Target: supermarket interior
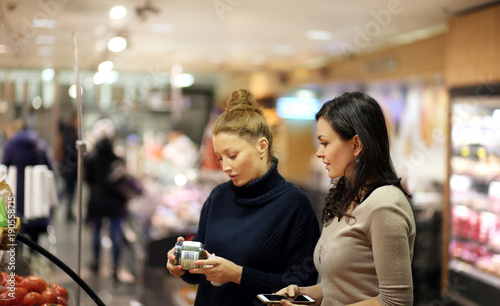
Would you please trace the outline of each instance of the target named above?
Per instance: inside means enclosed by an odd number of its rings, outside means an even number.
[[[373,97],[382,107],[388,127],[393,164],[405,187],[412,195],[410,201],[417,228],[412,265],[414,305],[500,305],[500,51],[500,1],[479,0],[411,1],[388,0],[284,2],[214,0],[189,2],[120,0],[0,0],[0,179],[7,183],[15,199],[24,198],[20,236],[27,236],[24,224],[41,224],[36,244],[61,262],[62,266],[21,240],[1,250],[0,278],[6,278],[12,270],[25,279],[31,275],[64,287],[70,295],[61,305],[99,305],[95,297],[106,305],[154,306],[158,305],[193,306],[198,287],[170,274],[165,266],[169,249],[173,248],[178,236],[192,237],[197,231],[201,208],[214,187],[228,180],[212,148],[212,128],[233,89],[246,88],[254,94],[272,127],[279,160],[279,172],[307,194],[319,219],[331,182],[320,159],[315,156],[318,145],[315,115],[324,102],[348,91],[362,91]],[[113,264],[113,220],[103,220],[100,261],[93,261],[93,229],[86,217],[91,188],[83,178],[83,160],[95,149],[102,134],[112,135],[114,152],[125,161],[127,171],[135,178],[139,190],[126,201],[127,214],[119,228],[123,241],[118,265]],[[6,161],[6,148],[20,121],[34,133],[46,151],[48,163],[26,166],[23,174]],[[71,172],[73,190],[67,193],[67,177]],[[8,236],[5,225],[0,235]],[[79,281],[61,266],[71,270]]]

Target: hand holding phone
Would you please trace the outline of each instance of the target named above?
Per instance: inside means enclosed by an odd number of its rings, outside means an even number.
[[[260,294],[256,296],[259,297],[257,298],[265,304],[280,304],[281,299],[285,299],[295,304],[312,304],[316,301],[307,295],[299,295],[295,297],[292,298],[285,295],[271,294]]]

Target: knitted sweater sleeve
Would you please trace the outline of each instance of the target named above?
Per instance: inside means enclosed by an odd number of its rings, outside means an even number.
[[[413,245],[413,240],[409,238],[413,236],[415,230],[413,216],[408,202],[404,200],[398,201],[389,201],[375,207],[372,213],[369,228],[368,235],[372,243],[374,261],[379,285],[379,292],[378,299],[381,305],[411,305],[413,300],[413,294],[411,264]]]

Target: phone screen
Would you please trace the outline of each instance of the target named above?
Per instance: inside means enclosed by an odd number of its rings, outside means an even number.
[[[307,297],[305,297],[307,296],[300,295],[298,296],[294,299],[293,298],[293,302],[314,302],[310,300],[312,299]]]
[[[262,302],[267,303],[275,303],[279,304],[279,303],[282,299],[286,299],[292,302],[292,303],[305,304],[310,304],[315,302],[313,299],[308,296],[304,295],[300,295],[293,299],[283,295],[267,294],[259,294],[258,297]]]
[[[262,294],[261,296],[262,296],[269,301],[276,301],[278,302],[282,300],[283,299],[287,299],[287,297],[283,295],[266,294]]]

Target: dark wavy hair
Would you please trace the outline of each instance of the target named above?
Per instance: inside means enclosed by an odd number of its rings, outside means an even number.
[[[347,167],[353,166],[348,177],[342,176],[334,183],[325,199],[325,204],[321,218],[324,223],[338,216],[339,222],[342,217],[353,217],[346,212],[352,203],[361,204],[363,193],[379,186],[388,185],[393,185],[401,189],[408,198],[412,197],[401,184],[401,180],[396,173],[390,155],[389,138],[385,118],[382,110],[376,100],[364,93],[355,91],[345,93],[325,103],[316,115],[316,120],[322,119],[326,120],[333,130],[340,135],[343,140],[350,140],[357,134],[363,147],[361,154]]]

